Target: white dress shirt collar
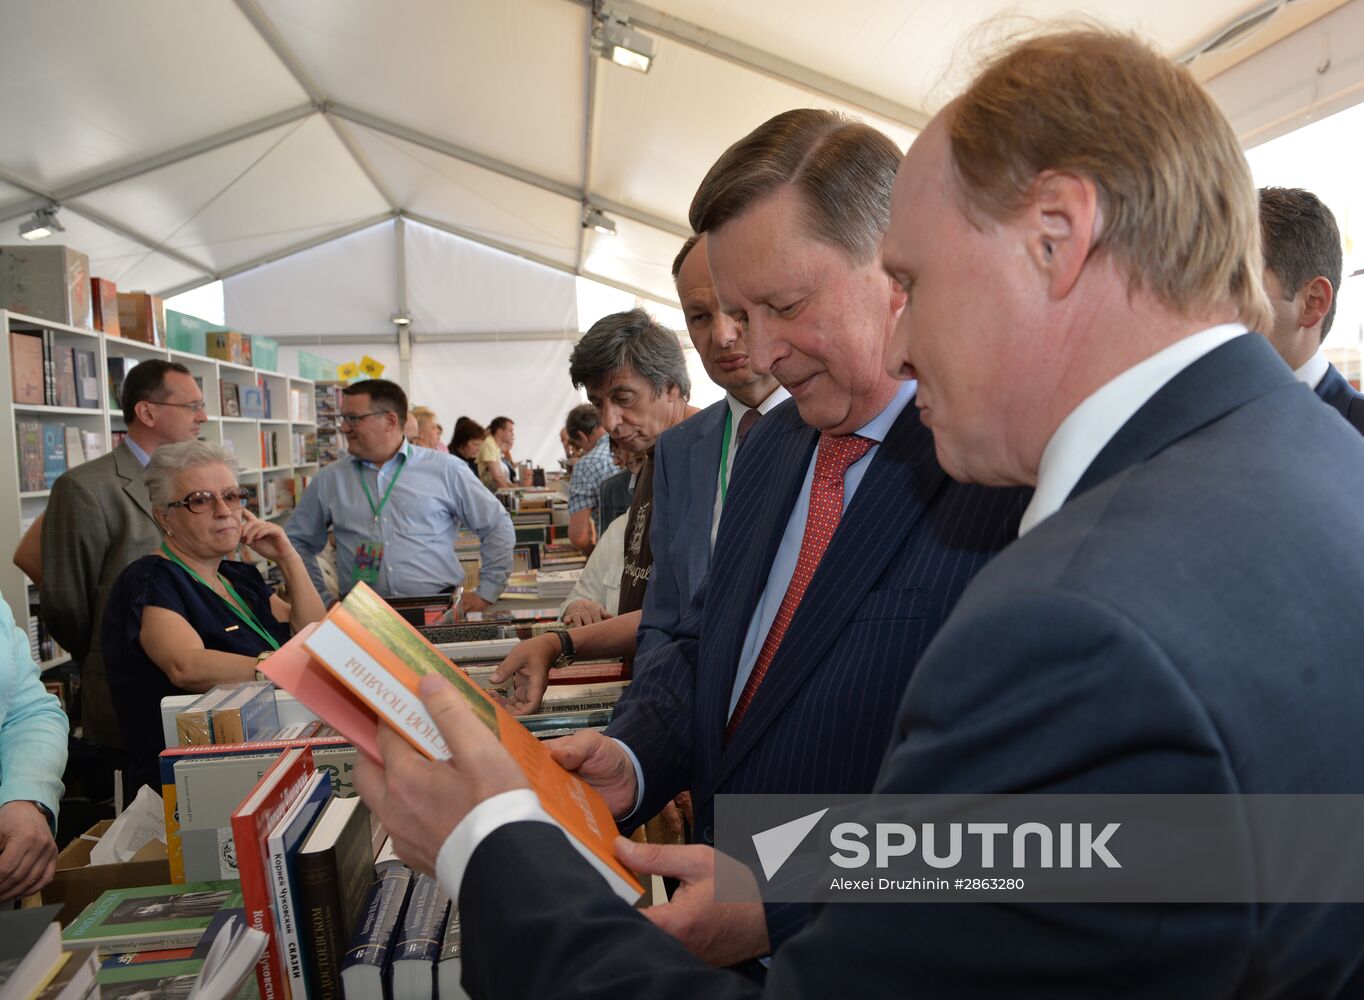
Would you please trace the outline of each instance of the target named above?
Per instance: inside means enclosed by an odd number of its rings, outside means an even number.
[[[756,408],[760,414],[765,415],[790,396],[789,392],[783,387],[779,385]],[[726,398],[732,418],[731,423],[736,434],[739,422],[744,414],[750,407],[736,398],[733,394],[726,392]]]
[[[1318,349],[1310,359],[1293,372],[1295,378],[1306,385],[1314,391],[1325,376],[1330,365],[1322,350]]]
[[[1247,332],[1243,324],[1231,323],[1212,327],[1186,337],[1129,368],[1102,386],[1083,401],[1061,422],[1045,447],[1039,465],[1036,491],[1019,525],[1020,538],[1060,508],[1097,456],[1120,429],[1151,397],[1180,372],[1219,346]]]

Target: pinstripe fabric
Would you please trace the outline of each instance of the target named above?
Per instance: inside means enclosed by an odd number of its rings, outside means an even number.
[[[650,816],[681,790],[692,790],[698,835],[708,840],[716,792],[856,792],[870,789],[892,732],[893,713],[915,663],[972,576],[1015,534],[1029,491],[988,489],[954,483],[938,467],[931,435],[912,406],[906,408],[879,449],[841,522],[775,657],[761,692],[728,746],[722,738],[743,640],[818,437],[788,400],[753,429],[736,468],[708,576],[679,626],[676,641],[636,660],[635,678],[607,734],[623,740],[637,754],[646,775],[644,802],[633,820]]]

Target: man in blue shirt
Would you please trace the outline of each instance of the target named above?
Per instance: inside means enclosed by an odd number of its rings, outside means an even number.
[[[590,554],[606,525],[601,520],[600,487],[603,481],[618,472],[610,454],[610,440],[595,408],[591,403],[584,403],[571,409],[566,418],[565,429],[568,439],[582,450],[582,456],[573,467],[569,492],[569,541],[586,554]]]
[[[53,878],[57,849],[53,835],[67,754],[68,721],[56,698],[44,689],[25,634],[16,627],[8,603],[0,600],[0,903],[38,891]]]
[[[340,599],[360,580],[385,596],[422,596],[451,590],[463,582],[464,574],[454,550],[455,535],[466,526],[480,537],[481,570],[478,589],[464,594],[460,607],[465,612],[485,609],[500,596],[511,568],[515,533],[508,513],[472,474],[464,460],[428,449],[412,447],[403,436],[408,401],[400,386],[378,378],[344,388],[339,417],[349,455],[322,470],[304,493],[287,527],[288,537],[302,556],[320,593],[327,596],[316,558],[326,544],[329,528],[335,537]]]

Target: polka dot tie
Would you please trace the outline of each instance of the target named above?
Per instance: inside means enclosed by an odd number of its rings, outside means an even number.
[[[848,469],[868,452],[876,442],[856,435],[834,436],[823,434],[820,439],[805,528],[798,560],[789,585],[753,668],[726,728],[726,740],[731,738],[752,700],[766,673],[837,527],[843,510],[844,478]]]

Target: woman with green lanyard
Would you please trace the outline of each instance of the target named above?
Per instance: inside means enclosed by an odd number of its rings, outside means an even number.
[[[300,558],[278,524],[258,519],[244,509],[248,494],[237,484],[232,453],[213,443],[192,441],[160,447],[153,453],[145,474],[153,514],[165,538],[157,550],[127,566],[114,585],[102,622],[101,642],[114,702],[122,728],[127,761],[124,792],[130,799],[144,782],[159,790],[157,756],[164,747],[159,704],[165,696],[206,691],[216,685],[253,680],[258,659],[287,641],[292,632],[322,617],[325,610]],[[290,600],[274,595],[253,565],[233,559],[240,545],[280,565]]]

